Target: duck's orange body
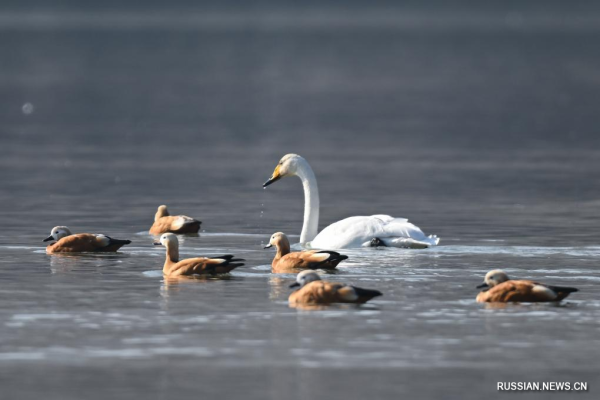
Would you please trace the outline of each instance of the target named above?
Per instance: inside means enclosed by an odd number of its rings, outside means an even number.
[[[302,304],[309,305],[339,303],[350,303],[361,304],[366,302],[377,296],[382,296],[379,291],[358,288],[340,283],[334,283],[320,280],[306,284],[300,289],[290,294],[289,299],[289,304]]]
[[[548,286],[536,282],[525,280],[510,280],[493,287],[486,291],[480,292],[476,297],[477,302],[544,302],[561,301],[573,292],[578,290],[574,288],[567,288]]]
[[[68,227],[64,226],[57,226],[52,229],[51,235],[43,241],[56,241],[45,248],[47,254],[62,253],[100,252],[115,252],[123,246],[131,243],[131,240],[126,240],[114,239],[105,235],[84,233],[78,234],[72,234]]]
[[[178,240],[174,234],[170,233],[166,233],[161,236],[160,243],[155,243],[155,245],[164,245],[166,248],[166,259],[163,268],[163,275],[170,277],[174,277],[188,275],[211,275],[228,273],[239,266],[243,266],[242,259],[235,259],[233,255],[227,255],[216,257],[202,257],[186,259],[179,261]]]
[[[310,306],[315,305],[326,305],[334,303],[348,303],[361,304],[383,294],[376,290],[364,289],[340,283],[322,281],[318,273],[311,270],[306,270],[299,273],[296,278],[296,282],[289,287],[295,287],[300,286],[300,289],[290,294],[288,301],[291,306],[304,305]]]
[[[129,240],[116,240],[103,235],[99,235],[83,233],[67,236],[52,244],[46,247],[46,254],[61,253],[96,252],[115,252],[125,245],[131,243]]]
[[[157,235],[170,232],[171,233],[185,234],[196,233],[200,230],[201,225],[201,221],[195,219],[184,215],[172,216],[169,213],[166,206],[162,205],[158,209],[155,215],[155,220],[149,231],[150,234]]]
[[[286,235],[281,232],[277,232],[271,238],[269,244],[266,248],[276,246],[277,252],[272,262],[272,272],[276,273],[289,272],[296,270],[313,269],[334,269],[342,261],[349,257],[333,251],[326,251],[312,250],[297,252],[290,252],[290,244]]]
[[[570,287],[552,286],[528,280],[511,280],[506,273],[500,270],[492,270],[486,274],[483,284],[477,287],[485,289],[478,294],[476,298],[476,302],[499,302],[503,303],[514,302],[557,302],[562,300],[567,297],[570,293],[578,291],[578,289]]]

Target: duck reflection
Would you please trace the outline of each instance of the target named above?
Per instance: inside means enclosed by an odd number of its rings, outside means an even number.
[[[102,268],[106,267],[117,262],[121,262],[123,258],[128,258],[129,254],[102,254],[82,253],[78,254],[68,253],[55,253],[50,258],[50,270],[52,274],[72,272],[72,271],[79,270]]]
[[[166,307],[171,296],[184,289],[190,285],[202,283],[208,284],[212,282],[233,280],[234,279],[238,279],[229,274],[222,274],[220,275],[193,275],[171,276],[164,276],[159,291],[160,296],[163,300],[163,306]]]

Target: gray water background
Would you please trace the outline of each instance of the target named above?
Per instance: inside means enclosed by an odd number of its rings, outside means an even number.
[[[600,12],[592,3],[570,6],[557,2],[502,3],[485,9],[467,1],[453,8],[443,3],[369,6],[310,3],[302,10],[292,4],[212,7],[187,4],[176,7],[135,2],[127,6],[109,1],[90,9],[63,2],[52,8],[39,1],[34,8],[10,1],[0,7],[0,381],[3,399],[205,398],[292,399],[333,398],[546,398],[548,393],[497,393],[497,381],[585,381],[590,387],[587,393],[554,393],[555,398],[598,398],[600,312],[598,213],[600,206],[599,168]],[[303,155],[315,169],[321,194],[321,228],[346,216],[384,213],[406,218],[442,238],[440,247],[427,250],[373,249],[345,251],[351,257],[329,278],[383,291],[384,296],[361,308],[333,306],[323,310],[294,310],[286,302],[293,275],[270,275],[271,252],[261,247],[274,231],[300,234],[303,205],[302,188],[295,178],[261,189],[280,157],[290,151]],[[200,237],[181,237],[183,256],[234,254],[248,261],[227,279],[165,281],[160,272],[164,256],[147,232],[159,203],[205,222]],[[581,291],[560,305],[517,305],[493,309],[475,303],[476,288],[487,271],[499,266],[513,276],[578,287]],[[55,224],[134,241],[117,255],[46,256],[42,241]],[[33,104],[32,114],[22,111],[25,103]]]

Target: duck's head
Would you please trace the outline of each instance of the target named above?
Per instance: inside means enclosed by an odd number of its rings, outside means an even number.
[[[484,282],[480,285],[476,288],[484,289],[488,289],[497,285],[504,282],[508,281],[509,279],[508,275],[503,271],[498,269],[494,270],[488,272],[485,277]]]
[[[301,287],[311,282],[321,280],[321,279],[318,273],[312,270],[306,270],[299,273],[296,278],[296,282],[290,285],[289,287],[291,288],[300,286]]]
[[[274,246],[276,247],[280,247],[282,245],[287,245],[288,248],[289,246],[289,241],[286,235],[282,232],[277,232],[272,235],[270,239],[269,244],[264,247],[265,249],[270,248]]]
[[[176,235],[172,233],[165,233],[160,236],[159,242],[154,242],[154,245],[162,245],[168,248],[178,247],[178,240]]]
[[[43,240],[45,242],[55,240],[53,241],[57,241],[72,234],[68,227],[64,226],[55,226],[51,231],[51,232],[50,236]]]
[[[304,158],[296,154],[287,154],[281,159],[275,168],[271,178],[263,184],[263,187],[266,187],[273,183],[282,178],[291,176],[295,176],[298,170],[299,165],[306,162]]]
[[[160,205],[157,210],[156,214],[155,215],[155,220],[162,217],[171,215],[169,213],[166,205]]]

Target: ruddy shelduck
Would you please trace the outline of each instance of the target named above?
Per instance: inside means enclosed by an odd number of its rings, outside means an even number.
[[[108,236],[101,234],[92,234],[86,233],[76,234],[72,234],[68,227],[64,226],[56,226],[51,231],[50,236],[43,240],[45,242],[54,240],[55,242],[46,247],[46,254],[61,253],[99,252],[115,252],[123,246],[131,243],[131,240],[126,240],[114,239]]]
[[[288,272],[295,269],[334,269],[342,261],[349,257],[333,251],[325,251],[313,250],[297,252],[290,252],[290,244],[286,235],[280,231],[271,236],[268,246],[263,247],[266,249],[275,246],[277,251],[272,263],[272,272],[276,273],[283,272]]]
[[[483,284],[476,287],[484,290],[477,295],[476,302],[500,302],[504,303],[511,302],[557,302],[562,300],[567,297],[570,293],[579,291],[578,289],[570,287],[551,286],[528,280],[511,280],[505,272],[501,270],[492,270],[486,274]]]
[[[162,205],[158,207],[153,224],[149,231],[150,234],[157,235],[169,232],[181,234],[192,233],[197,233],[199,230],[201,225],[201,221],[195,219],[184,215],[172,216],[169,213],[166,205]]]
[[[340,283],[322,281],[318,273],[311,270],[307,270],[299,273],[296,278],[296,282],[289,287],[301,287],[298,290],[290,294],[289,299],[290,305],[312,305],[338,303],[352,303],[361,304],[383,294],[376,290],[364,289]]]
[[[163,268],[163,275],[170,277],[189,275],[208,275],[225,274],[240,266],[245,265],[239,261],[245,261],[242,259],[235,259],[233,255],[227,255],[216,257],[202,257],[186,259],[179,261],[179,246],[177,236],[171,233],[165,233],[160,238],[160,242],[153,244],[158,245],[162,245],[166,247],[166,259]]]

